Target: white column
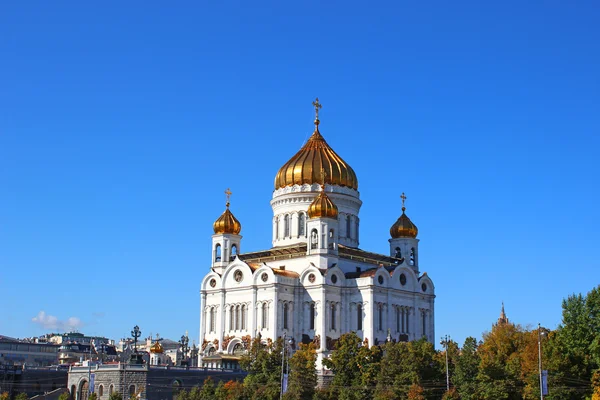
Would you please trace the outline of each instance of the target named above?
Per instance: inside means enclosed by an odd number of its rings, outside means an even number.
[[[247,326],[251,329],[250,334],[252,339],[254,339],[256,335],[257,323],[257,289],[255,285],[252,290],[252,301],[248,311],[248,317],[250,318],[250,322]]]
[[[225,307],[225,298],[226,294],[224,289],[221,289],[220,294],[220,308],[221,312],[217,314],[220,315],[219,328],[218,336],[219,340],[219,347],[217,350],[218,352],[222,352],[222,346],[224,337],[225,325],[226,312]]]

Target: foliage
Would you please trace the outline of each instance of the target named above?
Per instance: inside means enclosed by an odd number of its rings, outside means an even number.
[[[97,400],[98,398],[97,394],[95,392],[91,393],[88,397],[88,400]]]
[[[355,390],[354,386],[358,386],[361,380],[361,370],[364,366],[364,361],[361,357],[362,353],[360,352],[362,344],[362,340],[353,332],[342,334],[337,342],[335,348],[331,353],[329,358],[323,359],[323,364],[335,374],[330,386],[331,395],[341,400],[351,400],[359,398],[359,393]]]
[[[122,400],[122,395],[118,391],[114,391],[109,397],[109,400]]]
[[[461,398],[458,392],[455,388],[450,388],[450,390],[446,391],[443,396],[442,399],[443,400],[461,400]]]
[[[454,374],[452,375],[451,381],[456,388],[462,400],[477,400],[477,384],[475,377],[477,376],[480,362],[480,358],[478,352],[478,347],[477,340],[473,337],[467,337],[460,352],[459,356],[452,360]]]
[[[27,400],[28,398],[27,394],[25,393],[18,393],[15,398],[15,400]]]
[[[288,390],[285,396],[286,399],[295,400],[311,400],[314,395],[317,383],[316,364],[317,357],[315,345],[312,342],[307,345],[301,343],[299,348],[290,359],[289,363],[291,371],[289,376],[288,385]]]
[[[412,400],[426,400],[425,395],[424,397],[424,392],[423,388],[419,385],[415,383],[413,383],[408,390],[407,399]]]
[[[0,393],[0,400],[9,400],[10,396],[8,392],[4,392]]]
[[[59,395],[58,400],[69,400],[70,394],[68,392],[64,392]],[[0,395],[0,400],[2,400],[2,398]],[[8,400],[7,398],[6,400]]]
[[[240,367],[248,372],[243,384],[245,394],[248,399],[255,400],[278,400],[280,395],[281,381],[283,340],[280,338],[274,342],[266,344],[262,344],[260,338],[255,338],[251,344],[249,351],[240,359]]]
[[[213,379],[209,376],[203,383],[201,390],[199,390],[198,395],[198,399],[201,400],[210,400],[214,399],[215,395],[215,385]]]

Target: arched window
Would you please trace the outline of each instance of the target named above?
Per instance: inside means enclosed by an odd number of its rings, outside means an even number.
[[[268,313],[267,307],[267,303],[263,303],[262,306],[262,328],[265,329],[267,328],[267,311]]]
[[[109,387],[109,396],[111,396],[113,394],[114,390],[114,386],[112,383]]]
[[[351,220],[349,215],[347,215],[346,218],[346,236],[347,238],[351,238]]]
[[[363,309],[361,304],[358,304],[357,307],[357,330],[360,331],[363,329]]]
[[[328,247],[330,249],[334,249],[334,231],[332,228],[329,232],[329,236]]]
[[[279,230],[279,216],[275,217],[275,238],[276,240],[279,239],[280,235]]]
[[[216,262],[220,262],[221,260],[221,245],[219,244],[217,244],[215,248],[215,260]]]
[[[422,314],[422,330],[423,336],[426,336],[426,311],[423,311]]]
[[[331,325],[330,329],[335,331],[336,327],[336,306],[337,305],[333,304],[331,306]]]
[[[306,235],[305,230],[305,226],[306,222],[305,218],[306,218],[304,213],[300,213],[299,215],[298,226],[298,234],[300,238],[300,236],[304,236]]]
[[[229,330],[233,330],[234,328],[234,318],[235,310],[234,306],[230,306],[229,319]]]
[[[241,329],[244,330],[246,329],[246,306],[244,305],[242,305],[241,310]]]
[[[231,248],[230,262],[231,261],[233,261],[237,255],[237,245],[235,244],[233,244]]]
[[[402,255],[400,247],[396,247],[395,250],[395,256],[393,257],[398,258],[402,258]]]
[[[311,303],[310,308],[310,329],[313,330],[315,329],[315,319],[316,315],[315,308],[315,304],[313,303]]]
[[[135,395],[136,393],[136,386],[134,385],[130,385],[129,388],[129,396],[131,397]]]
[[[98,394],[98,396],[101,396],[99,397],[103,396],[104,389],[103,385],[99,385]]]
[[[411,266],[414,266],[415,264],[415,250],[413,246],[410,251],[410,261],[409,261]]]
[[[382,331],[383,329],[383,306],[384,305],[380,304],[378,306],[378,327],[379,331]]]
[[[211,307],[210,310],[210,332],[215,332],[216,330],[216,309],[215,307]]]
[[[238,304],[235,309],[235,330],[239,330],[240,326],[240,307]]]
[[[402,316],[401,311],[401,307],[396,307],[395,312],[396,310],[396,332],[402,332],[400,331],[401,319]]]
[[[358,243],[359,239],[359,221],[360,220],[356,219],[355,226],[356,232],[355,237],[355,239]]]
[[[318,247],[318,231],[315,229],[314,228],[311,232],[311,249],[317,249]]]
[[[289,304],[285,303],[283,305],[283,329],[288,329],[288,305]]]
[[[289,218],[290,218],[288,214],[286,214],[284,218],[284,238],[286,238],[290,236],[290,222]]]

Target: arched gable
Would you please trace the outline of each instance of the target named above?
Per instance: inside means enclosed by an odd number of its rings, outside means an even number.
[[[391,277],[387,269],[383,268],[378,268],[373,276],[373,283],[375,286],[382,287],[389,287],[390,285]]]
[[[343,286],[345,283],[345,275],[339,266],[335,266],[327,270],[325,277],[325,282],[330,285],[335,286]]]
[[[228,288],[238,286],[248,286],[252,284],[253,280],[253,272],[251,268],[243,261],[237,258],[232,263],[227,266],[223,274],[222,280],[223,288]]]
[[[209,290],[221,288],[221,276],[214,272],[211,272],[205,276],[201,283],[201,290]],[[211,284],[211,280],[214,279],[215,283],[214,288]]]
[[[304,269],[300,275],[299,279],[302,285],[305,286],[319,285],[324,283],[325,279],[322,275],[320,270],[311,263],[308,267]],[[314,280],[312,279],[314,275]]]
[[[390,286],[397,289],[409,291],[414,292],[417,288],[419,279],[412,268],[403,263],[394,269],[391,275]],[[406,279],[406,283],[403,285],[401,281],[401,276],[404,275]]]
[[[435,287],[432,280],[431,280],[427,274],[428,273],[424,273],[421,276],[418,281],[419,285],[418,290],[422,293],[429,294],[433,295],[435,292]],[[425,285],[425,290],[423,290],[423,285]]]

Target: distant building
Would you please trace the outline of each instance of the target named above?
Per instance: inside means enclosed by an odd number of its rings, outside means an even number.
[[[68,368],[56,366],[52,367],[36,367],[0,365],[0,393],[8,392],[11,399],[18,393],[25,393],[29,397],[43,394],[67,387]]]
[[[497,322],[494,326],[501,326],[506,325],[510,323],[505,313],[504,304],[502,301],[502,306],[500,315]]]
[[[86,366],[75,366],[70,368],[68,376],[68,387],[73,400],[88,400],[91,379],[93,383],[92,391],[98,396],[98,400],[107,400],[112,393],[120,393],[125,400],[136,394],[140,399],[155,400],[172,400],[178,391],[183,388],[190,388],[202,384],[209,376],[216,381],[236,379],[243,379],[246,374],[239,370],[214,370],[202,368],[179,367],[143,365],[133,365],[122,363],[106,365],[95,365],[90,368]]]
[[[0,365],[17,366],[25,366],[38,367],[58,365],[58,352],[59,346],[53,344],[43,343],[36,343],[0,335]]]

